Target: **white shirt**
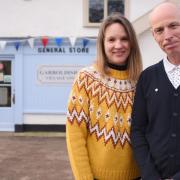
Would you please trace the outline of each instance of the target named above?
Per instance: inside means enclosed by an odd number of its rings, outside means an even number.
[[[173,64],[169,62],[167,58],[164,58],[163,61],[165,70],[170,81],[176,90],[179,86],[180,84],[180,65],[177,65],[179,66]]]

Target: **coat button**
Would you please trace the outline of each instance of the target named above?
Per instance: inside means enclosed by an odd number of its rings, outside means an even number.
[[[173,133],[172,132],[171,137],[175,138],[177,136],[175,135],[177,134]]]
[[[173,111],[173,115],[174,117],[178,116],[178,113],[174,112]]]
[[[170,158],[174,158],[174,154],[170,154],[169,156]]]

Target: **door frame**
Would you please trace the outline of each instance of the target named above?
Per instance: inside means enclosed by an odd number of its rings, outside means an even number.
[[[5,115],[3,114],[9,113],[7,114],[12,113],[12,114],[8,117],[13,118],[7,122],[6,123],[6,119],[5,117],[5,121],[0,122],[0,131],[14,131],[15,129],[14,124],[15,126],[15,120],[14,116],[15,104],[13,102],[13,95],[15,99],[15,91],[14,80],[15,64],[14,66],[15,57],[14,55],[4,54],[0,54],[0,61],[10,61],[11,63],[11,106],[6,108],[7,107],[2,107],[1,112],[3,112],[4,109],[4,113],[1,114]]]

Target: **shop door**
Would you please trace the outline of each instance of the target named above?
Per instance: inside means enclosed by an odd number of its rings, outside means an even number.
[[[15,96],[13,86],[13,72],[12,74],[13,68],[13,61],[11,60],[5,60],[0,58],[0,131],[14,131],[14,121],[13,117],[15,100]]]

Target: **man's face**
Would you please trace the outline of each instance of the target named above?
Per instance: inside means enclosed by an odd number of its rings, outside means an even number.
[[[154,15],[152,12],[151,22],[152,28],[152,32],[155,39],[161,48],[168,56],[175,55],[180,55],[180,11],[179,13],[175,7],[173,10],[173,7],[166,7],[163,9],[164,8],[159,9],[159,13],[158,11],[156,12],[155,10]]]

